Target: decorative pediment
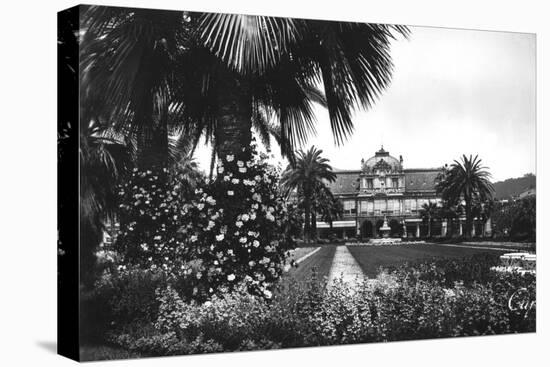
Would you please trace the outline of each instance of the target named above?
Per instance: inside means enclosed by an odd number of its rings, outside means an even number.
[[[384,160],[382,159],[381,159],[373,166],[374,170],[379,170],[390,171],[392,170],[392,166]]]

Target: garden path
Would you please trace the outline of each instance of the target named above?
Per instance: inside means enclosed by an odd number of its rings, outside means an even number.
[[[328,286],[330,287],[334,280],[341,278],[343,282],[354,285],[360,283],[364,278],[363,271],[353,256],[345,245],[337,246],[328,278]]]

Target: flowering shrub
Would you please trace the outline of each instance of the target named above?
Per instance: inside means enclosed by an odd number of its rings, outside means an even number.
[[[286,263],[287,252],[295,246],[292,238],[293,228],[286,204],[279,194],[279,171],[266,163],[266,156],[257,154],[253,148],[251,160],[241,161],[231,155],[222,158],[218,165],[216,179],[196,191],[197,197],[183,207],[183,211],[187,220],[182,232],[187,236],[196,258],[201,260],[199,267],[195,271],[189,270],[185,275],[195,277],[198,281],[194,293],[205,294],[207,298],[219,291],[223,292],[232,290],[236,284],[243,283],[249,292],[267,299],[271,298],[273,285],[290,265]]]
[[[409,277],[403,277],[404,268],[395,271],[381,273],[376,280],[367,282],[357,288],[340,281],[327,288],[324,283],[314,279],[302,284],[286,284],[286,288],[276,290],[271,300],[251,296],[244,288],[237,287],[232,293],[216,295],[206,302],[184,302],[173,288],[165,288],[157,293],[160,306],[157,320],[149,338],[126,333],[116,337],[113,341],[130,350],[155,355],[197,353],[222,350],[227,351],[312,346],[462,336],[487,335],[535,331],[535,309],[522,307],[535,300],[535,277],[528,275],[494,273],[494,277],[485,283],[470,283],[456,282],[450,286],[439,280],[425,280],[411,273],[420,271],[408,266]],[[522,298],[515,301],[518,307],[508,307],[518,290],[522,289]]]
[[[141,171],[136,168],[126,183],[119,188],[119,202],[120,232],[117,237],[114,249],[121,254],[119,270],[136,265],[142,268],[154,270],[158,268],[170,274],[176,274],[188,260],[189,249],[185,244],[183,236],[178,232],[182,225],[182,200],[184,185],[177,177],[171,177],[167,168],[152,170]]]
[[[121,230],[114,247],[123,255],[118,269],[123,272],[126,266],[136,265],[144,269],[163,271],[177,283],[185,283],[185,298],[206,299],[217,293],[230,292],[237,283],[244,283],[248,292],[268,299],[272,297],[272,288],[283,272],[292,265],[285,263],[289,250],[295,247],[292,237],[299,225],[279,193],[279,170],[266,163],[266,156],[257,154],[253,146],[250,160],[242,161],[230,155],[222,159],[217,168],[216,180],[200,184],[191,196],[176,175],[170,175],[167,169],[155,171],[134,171],[129,181],[120,188],[120,206]]]

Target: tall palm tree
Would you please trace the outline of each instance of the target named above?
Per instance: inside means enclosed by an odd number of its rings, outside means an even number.
[[[84,95],[94,94],[122,123],[128,122],[138,138],[139,157],[142,164],[158,164],[166,155],[166,130],[161,111],[176,111],[182,124],[191,124],[196,133],[214,141],[218,156],[229,154],[242,154],[242,148],[250,145],[253,118],[262,110],[279,121],[283,155],[289,154],[315,130],[312,103],[327,104],[335,141],[340,144],[353,130],[352,113],[355,107],[369,108],[390,82],[392,66],[389,50],[391,42],[397,34],[408,35],[408,28],[397,26],[308,20],[228,14],[198,13],[103,7],[91,7],[85,16],[86,32],[83,43]],[[316,88],[320,85],[324,86],[324,94]]]
[[[296,158],[296,162],[294,166],[289,165],[282,174],[281,183],[284,188],[289,192],[296,190],[299,195],[299,199],[304,208],[304,215],[305,219],[304,230],[304,238],[309,242],[311,235],[311,219],[312,207],[315,195],[315,191],[325,186],[325,182],[334,182],[337,176],[333,173],[328,159],[322,157],[322,151],[312,146],[306,153],[302,150],[297,152]]]
[[[428,228],[427,237],[431,237],[431,232],[433,220],[439,215],[439,209],[436,203],[432,202],[429,202],[424,204],[421,209],[421,214],[422,218],[426,220],[428,225]]]
[[[473,206],[476,201],[485,201],[492,198],[494,191],[493,184],[489,181],[491,176],[486,167],[482,165],[482,160],[476,155],[475,157],[463,155],[460,161],[455,160],[448,170],[445,172],[444,176],[436,185],[436,189],[442,196],[443,200],[447,200],[451,203],[458,204],[463,200],[466,219],[466,236],[470,236],[473,223]]]
[[[220,154],[238,151],[249,141],[252,116],[258,108],[262,108],[276,117],[280,124],[282,140],[289,141],[291,147],[295,148],[306,141],[310,133],[314,132],[314,117],[310,103],[325,100],[315,87],[322,85],[335,142],[341,144],[353,131],[352,113],[355,107],[369,108],[390,82],[392,67],[390,45],[396,34],[408,35],[407,27],[344,22],[335,22],[298,19],[211,13],[202,15],[200,21],[201,39],[208,49],[232,70],[238,73],[237,80],[228,79],[235,74],[227,73],[223,78],[234,93],[222,93],[223,99],[220,104],[224,106],[219,117]]]

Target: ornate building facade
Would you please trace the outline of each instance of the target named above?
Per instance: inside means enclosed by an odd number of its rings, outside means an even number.
[[[444,168],[416,169],[404,168],[403,157],[395,158],[382,148],[367,160],[362,159],[360,170],[334,170],[337,176],[336,180],[328,185],[333,194],[342,201],[344,210],[343,219],[332,222],[332,231],[342,237],[372,238],[378,236],[378,229],[382,226],[385,217],[391,229],[391,235],[395,237],[421,237],[427,234],[428,227],[420,215],[423,205],[431,202],[440,205],[442,200],[437,194],[435,188],[435,181],[438,175],[442,172]],[[430,227],[431,234],[443,236],[447,234],[447,221],[434,221]],[[321,236],[326,235],[330,227],[328,223],[320,222],[316,224]],[[462,232],[462,224],[458,223],[460,232]]]

